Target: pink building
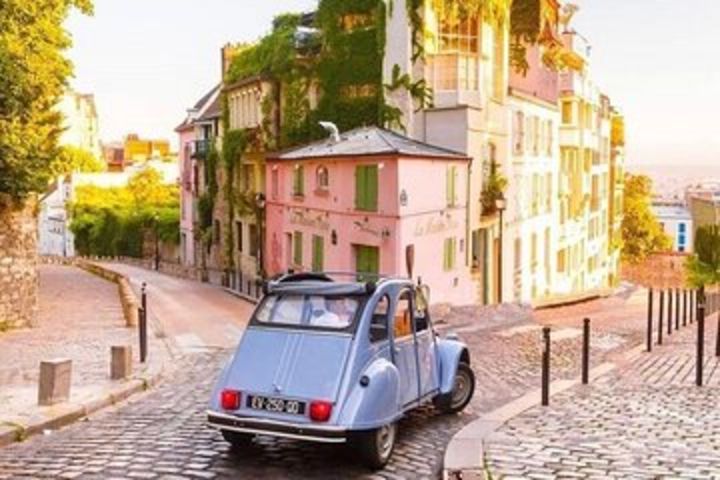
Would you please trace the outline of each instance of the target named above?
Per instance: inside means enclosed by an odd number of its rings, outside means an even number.
[[[265,251],[265,269],[270,276],[288,270],[377,273],[389,275],[420,277],[442,301],[457,304],[472,303],[476,296],[469,275],[470,258],[466,243],[467,227],[468,156],[420,142],[377,127],[368,127],[347,132],[338,139],[331,139],[267,157],[267,197]]]

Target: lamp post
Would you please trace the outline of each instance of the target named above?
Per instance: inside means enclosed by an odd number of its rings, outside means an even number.
[[[159,236],[159,214],[155,213],[153,218],[154,224],[154,251],[155,249],[154,256],[154,269],[159,272],[160,266],[160,259]]]
[[[503,242],[504,214],[507,204],[506,200],[501,191],[495,201],[495,205],[499,215],[499,233],[498,237],[499,241],[498,262],[498,277],[497,281],[498,293],[498,303],[503,303]]]
[[[264,228],[263,221],[265,213],[266,203],[266,198],[264,193],[259,192],[255,195],[255,199],[258,230],[257,269],[257,273],[260,280],[264,280],[264,257],[263,253],[264,239]]]

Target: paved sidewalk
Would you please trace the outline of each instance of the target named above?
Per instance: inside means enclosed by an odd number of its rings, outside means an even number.
[[[134,371],[140,371],[137,356],[137,330],[126,328],[120,304],[116,285],[77,268],[57,265],[45,265],[40,267],[40,309],[36,328],[9,331],[0,335],[0,424],[11,424],[28,425],[47,418],[52,418],[62,407],[37,407],[37,393],[40,361],[58,358],[72,359],[72,382],[70,404],[78,404],[95,399],[103,393],[116,388],[125,382],[110,380],[110,346],[115,345],[132,345],[135,359]]]
[[[720,411],[717,407],[720,393],[720,361],[714,357],[714,341],[717,322],[714,316],[706,325],[705,387],[695,387],[695,353],[696,323],[673,334],[662,347],[656,347],[652,353],[642,353],[631,361],[586,387],[579,387],[553,397],[549,408],[536,407],[510,421],[486,441],[488,467],[494,476],[507,479],[534,478],[611,478],[634,479],[682,478],[702,479],[720,478]]]

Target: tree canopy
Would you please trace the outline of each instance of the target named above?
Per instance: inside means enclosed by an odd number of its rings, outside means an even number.
[[[80,173],[90,173],[101,172],[105,170],[105,165],[90,152],[81,148],[70,146],[61,146],[57,156],[51,163],[51,174],[54,176],[79,172]]]
[[[71,44],[71,38],[62,26],[71,8],[77,8],[88,15],[92,13],[92,0],[2,0],[0,4],[0,192],[18,200],[31,192],[44,191],[51,173],[51,163],[58,153],[57,141],[62,130],[61,116],[55,107],[66,86],[67,79],[72,73],[72,64],[62,55]]]
[[[623,247],[622,253],[623,261],[631,263],[637,263],[643,261],[649,254],[671,250],[672,246],[672,241],[665,233],[661,225],[651,209],[652,180],[646,176],[640,175],[628,175],[625,182],[624,205],[624,217],[622,225]]]
[[[694,248],[695,252],[688,260],[686,267],[690,283],[695,287],[720,284],[720,226],[716,225],[706,225],[698,228],[695,234]]]

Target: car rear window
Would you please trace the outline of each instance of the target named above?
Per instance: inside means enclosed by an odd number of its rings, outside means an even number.
[[[344,330],[351,326],[355,318],[360,302],[358,298],[343,296],[302,295],[297,294],[267,295],[255,315],[256,323],[280,326],[292,326]]]

